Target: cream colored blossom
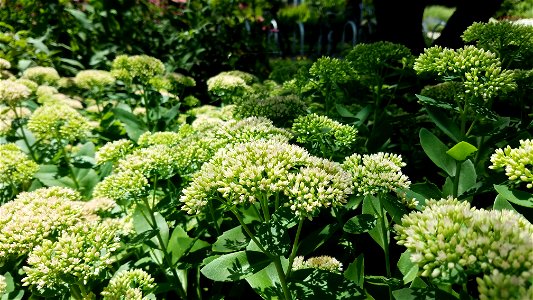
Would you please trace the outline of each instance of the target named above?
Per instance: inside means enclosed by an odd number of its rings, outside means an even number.
[[[23,73],[22,78],[29,79],[41,85],[54,85],[61,79],[58,73],[55,69],[51,67],[46,67],[38,66],[36,67],[31,67],[27,69]]]
[[[19,106],[20,102],[28,98],[31,94],[31,90],[23,84],[14,81],[8,80],[0,80],[0,102],[8,106],[12,107]]]

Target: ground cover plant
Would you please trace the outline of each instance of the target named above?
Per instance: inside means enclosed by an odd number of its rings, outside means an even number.
[[[533,299],[533,190],[532,85],[533,28],[506,22],[473,24],[462,36],[470,45],[455,50],[431,47],[416,57],[405,47],[390,43],[358,44],[343,57],[324,57],[304,64],[288,79],[273,71],[272,80],[239,70],[228,70],[206,78],[195,78],[179,73],[157,57],[145,55],[117,55],[106,63],[110,68],[80,70],[66,78],[51,66],[23,66],[34,50],[0,59],[0,292],[3,299],[316,299]],[[196,94],[196,81],[206,82],[205,91]]]

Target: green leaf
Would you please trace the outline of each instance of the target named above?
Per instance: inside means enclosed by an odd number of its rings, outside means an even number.
[[[533,206],[533,194],[517,190],[513,190],[506,186],[502,185],[494,185],[495,190],[505,199],[515,204],[525,207],[532,208]]]
[[[459,142],[462,136],[460,128],[450,119],[446,117],[446,114],[443,114],[442,111],[430,108],[431,107],[426,107],[426,111],[430,119],[435,123],[438,128],[455,142]]]
[[[212,246],[212,250],[216,252],[232,252],[246,248],[249,242],[247,237],[244,232],[241,225],[224,232],[223,234],[218,237],[216,241]]]
[[[147,131],[145,124],[136,116],[132,113],[120,108],[114,108],[112,110],[116,118],[123,123],[125,128],[128,135],[132,140],[136,142],[141,134]]]
[[[93,25],[89,19],[88,19],[86,14],[83,12],[79,10],[67,8],[65,10],[71,14],[76,20],[78,20],[84,29],[91,30],[93,29]]]
[[[364,197],[362,211],[365,214],[371,214],[379,217],[382,213],[375,210],[380,208],[380,203],[378,198],[370,195]],[[369,234],[376,243],[384,250],[383,234],[378,225],[369,231]]]
[[[510,210],[517,212],[516,211],[514,208],[502,195],[498,194],[495,199],[494,206],[493,204],[493,209],[498,210],[505,210],[503,209]]]
[[[414,95],[419,99],[419,101],[422,105],[426,105],[444,109],[449,110],[455,110],[455,107],[451,105],[451,104],[447,102],[441,101],[425,96],[417,94]]]
[[[430,182],[426,182],[422,183],[417,183],[410,185],[410,190],[422,196],[426,199],[438,199],[442,198],[442,193],[440,189],[434,184]]]
[[[39,168],[38,172],[34,174],[34,177],[38,179],[45,179],[51,180],[55,178],[57,174],[59,168],[55,165],[40,165]]]
[[[370,104],[359,111],[355,116],[358,121],[353,124],[357,127],[361,125],[367,120],[370,115],[372,111],[372,107]]]
[[[458,196],[462,195],[464,193],[472,188],[476,186],[477,175],[475,169],[475,168],[471,160],[466,160],[461,164],[461,168],[459,176],[458,192]]]
[[[401,224],[401,220],[403,216],[404,215],[408,213],[408,212],[405,206],[398,197],[395,197],[388,194],[383,194],[380,198],[382,204],[385,209],[391,216],[394,222],[398,224]]]
[[[260,271],[250,276],[245,278],[249,285],[264,299],[282,299],[284,298],[279,277],[277,273],[276,268],[274,263],[270,263],[267,267]],[[283,258],[281,260],[283,269],[286,269],[288,264],[288,260]]]
[[[238,252],[223,255],[211,261],[201,269],[201,273],[208,278],[215,281],[238,281],[254,274],[265,268],[270,262],[269,258],[264,254],[260,252],[250,251],[240,251]]]
[[[348,110],[344,105],[339,104],[335,104],[336,109],[340,116],[346,118],[357,118],[356,115],[355,115]]]
[[[346,222],[343,228],[344,231],[349,233],[356,234],[367,232],[374,228],[377,224],[377,217],[371,214],[361,214],[350,219]]]
[[[79,187],[80,192],[84,197],[89,198],[94,188],[99,181],[99,177],[95,170],[91,169],[85,169],[73,168],[73,173],[75,174]]]
[[[178,226],[173,231],[168,243],[168,249],[171,255],[172,259],[172,264],[176,264],[185,254],[189,252],[193,252],[199,249],[204,248],[209,246],[209,244],[201,240],[189,237],[186,231],[182,227]]]
[[[437,166],[443,170],[450,176],[455,176],[456,166],[455,161],[451,156],[447,155],[448,147],[443,143],[434,135],[426,129],[422,128],[419,134],[420,138],[421,145],[424,151],[428,156]]]
[[[339,226],[335,224],[329,224],[321,229],[312,232],[305,237],[301,242],[298,248],[298,253],[305,256],[313,252],[325,243],[337,230]]]
[[[449,155],[453,158],[458,161],[462,161],[466,160],[469,156],[478,151],[478,149],[474,146],[467,142],[463,141],[461,141],[454,146],[446,152]]]
[[[416,289],[406,288],[402,288],[404,289],[396,290],[392,292],[394,299],[399,300],[432,300],[436,299],[434,290],[426,289],[414,288]]]
[[[361,254],[351,263],[343,274],[345,278],[352,281],[356,283],[358,287],[363,288],[364,280],[364,258],[363,254]]]
[[[389,286],[393,288],[394,289],[399,287],[402,286],[402,281],[396,278],[390,278],[383,276],[365,276],[365,282],[369,284],[383,286]]]
[[[289,284],[289,289],[296,294],[296,299],[303,300],[313,300],[318,299],[322,300],[337,299],[367,299],[362,289],[358,287],[356,283],[350,280],[346,279],[343,275],[323,270],[313,269],[302,269],[294,271],[291,275],[291,281]]]
[[[167,247],[169,238],[169,229],[165,219],[159,212],[153,212],[153,219],[154,217],[157,223],[153,224],[152,217],[150,212],[143,204],[138,204],[133,214],[133,223],[135,231],[139,234],[145,232],[145,231],[158,230],[160,236],[163,241],[163,245],[161,245],[160,240],[155,237],[150,240],[157,246],[157,249],[164,249]]]
[[[287,228],[277,219],[272,219],[268,222],[266,222],[258,226],[256,235],[265,250],[269,253],[276,256],[284,256],[288,254],[291,247],[291,243]]]
[[[403,276],[403,280],[404,284],[411,282],[417,277],[419,269],[417,264],[413,263],[410,258],[411,254],[409,251],[405,251],[400,257],[400,258],[397,264],[398,268],[402,274]]]

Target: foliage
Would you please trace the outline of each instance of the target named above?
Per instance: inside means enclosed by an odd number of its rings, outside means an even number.
[[[531,298],[531,224],[533,195],[531,192],[531,69],[509,69],[517,61],[494,52],[494,48],[528,51],[506,45],[486,49],[480,44],[455,50],[434,47],[416,58],[405,47],[388,43],[357,44],[345,58],[323,57],[270,76],[250,71],[251,65],[229,71],[216,68],[188,72],[216,62],[207,57],[224,57],[223,66],[237,65],[231,57],[220,55],[243,44],[231,44],[233,31],[248,22],[252,34],[259,14],[274,8],[275,2],[125,1],[50,2],[50,7],[37,6],[47,12],[64,11],[56,24],[68,24],[73,16],[80,27],[69,27],[63,41],[86,41],[83,47],[62,52],[90,57],[87,70],[83,64],[65,73],[65,64],[34,64],[18,69],[21,63],[14,58],[0,60],[0,292],[3,299],[223,299],[261,297],[262,299],[454,299]],[[189,42],[218,52],[206,56],[180,57],[186,43],[176,48],[176,55],[150,56],[150,53],[180,44],[172,32],[166,45],[155,32],[167,32],[177,21],[185,29],[196,28]],[[108,25],[109,38],[116,36],[116,18],[131,17],[122,24],[131,31],[115,44],[125,45],[115,58],[94,51],[108,44],[91,44]],[[466,35],[489,28],[500,34],[512,32],[506,38],[478,39],[491,47],[492,40],[506,44],[526,38],[528,31],[477,24]],[[133,21],[152,16],[154,22],[147,22],[145,34]],[[50,16],[35,16],[36,31]],[[229,46],[194,39],[202,37],[217,43],[226,38]],[[35,59],[34,52],[15,57]],[[15,8],[6,4],[2,17]],[[49,35],[65,32],[52,27]],[[112,11],[124,6],[124,15]],[[17,14],[34,8],[21,7]]]

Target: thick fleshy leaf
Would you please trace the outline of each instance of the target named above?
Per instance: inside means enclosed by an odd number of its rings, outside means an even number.
[[[453,158],[458,161],[462,161],[466,160],[469,156],[478,151],[478,149],[473,145],[467,142],[463,141],[461,141],[455,145],[445,153],[449,155]]]
[[[437,166],[443,170],[450,176],[455,176],[456,166],[455,160],[446,153],[449,150],[447,146],[439,140],[436,136],[426,129],[422,128],[419,134],[421,145],[424,151],[428,156]]]
[[[227,231],[223,232],[223,234],[218,237],[216,241],[212,246],[212,250],[216,252],[232,252],[244,249],[248,245],[249,241],[244,231],[240,225]]]
[[[354,217],[348,220],[345,224],[343,228],[344,231],[349,233],[356,234],[367,232],[374,228],[377,224],[377,217],[371,214],[362,214]]]
[[[522,206],[531,208],[532,206],[533,208],[533,194],[517,190],[513,190],[506,186],[502,185],[494,185],[495,190],[504,198],[509,201],[515,204]]]
[[[254,274],[260,271],[270,264],[270,259],[264,254],[260,252],[250,251],[241,251],[233,253],[227,254],[218,257],[210,262],[201,269],[201,273],[208,278],[215,281],[238,281]]]

